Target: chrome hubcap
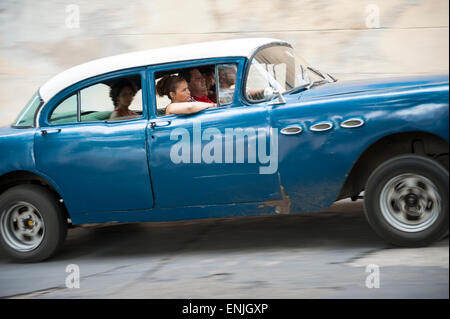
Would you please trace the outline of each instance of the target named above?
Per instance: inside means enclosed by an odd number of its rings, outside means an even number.
[[[390,225],[399,230],[407,232],[419,232],[428,228],[435,222],[439,215],[441,208],[441,199],[436,186],[428,179],[420,175],[414,174],[403,174],[393,178],[386,183],[381,192],[380,201],[381,212]]]
[[[44,237],[45,227],[42,217],[37,209],[31,204],[23,202],[16,202],[4,211],[0,218],[0,228],[2,237],[7,244],[16,251],[25,252],[31,251],[40,245]]]

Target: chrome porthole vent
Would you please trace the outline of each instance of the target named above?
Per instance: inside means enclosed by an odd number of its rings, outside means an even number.
[[[342,122],[340,126],[343,128],[354,128],[361,127],[363,124],[364,126],[364,121],[362,119],[356,118],[351,118],[353,119],[344,120],[346,121]]]
[[[298,125],[295,125],[291,126],[281,129],[280,133],[287,135],[292,135],[297,134],[302,132],[302,127]]]
[[[333,128],[333,124],[330,122],[323,122],[315,124],[310,127],[310,130],[316,132],[320,132],[329,130]]]

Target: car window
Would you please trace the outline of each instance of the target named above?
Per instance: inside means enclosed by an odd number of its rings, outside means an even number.
[[[196,102],[216,103],[220,106],[230,105],[233,101],[235,94],[236,79],[238,63],[223,63],[221,64],[207,64],[188,68],[174,69],[156,72],[155,74],[156,108],[157,116],[164,116],[168,105],[175,101],[178,103],[183,102]],[[184,80],[187,84],[189,92],[184,94],[183,84]]]
[[[210,103],[216,103],[215,66],[214,64],[208,64],[189,68],[173,69],[156,72],[155,77],[156,105],[156,112],[158,116],[165,116],[167,106],[174,102],[180,103],[185,102],[194,102],[194,101]],[[193,91],[192,86],[196,87],[197,94]],[[169,97],[172,93],[173,100]]]
[[[250,67],[248,78],[247,88],[251,90],[256,90],[267,87],[271,85],[270,80],[271,77],[279,83],[285,83],[286,75],[286,64],[262,64],[257,61],[253,61]]]
[[[161,96],[157,94],[156,95],[156,103],[157,109],[156,111],[158,116],[164,116],[165,114],[165,110],[167,106],[168,105],[172,102],[171,101],[167,96]]]
[[[20,128],[33,127],[35,123],[34,122],[36,113],[39,108],[43,103],[43,102],[40,97],[38,92],[36,92],[28,102],[15,121],[13,125],[13,127]]]
[[[114,106],[112,100],[109,96],[110,87],[108,85],[101,83],[88,87],[80,91],[81,97],[81,113],[90,112],[97,111],[95,112],[110,111],[114,110]]]
[[[55,124],[61,124],[68,123],[77,122],[77,95],[73,94],[59,103],[52,113],[50,117],[50,123]]]
[[[84,122],[99,120],[119,120],[123,118],[119,117],[112,119],[110,118],[116,107],[111,96],[111,89],[114,85],[109,86],[103,83],[101,83],[85,88],[80,91],[81,109],[81,121]],[[142,96],[140,88],[134,96],[131,103],[128,107],[129,110],[142,115]]]
[[[296,79],[295,77],[296,67],[299,66],[298,62],[291,48],[282,46],[275,46],[262,49],[252,58],[249,69],[246,84],[246,94],[249,99],[256,101],[264,99],[264,93],[265,89],[272,88],[282,93],[286,91],[294,88]]]
[[[272,89],[282,93],[289,91],[297,87],[322,79],[300,56],[298,56],[292,48],[284,46],[274,46],[260,50],[251,60],[246,81],[246,95],[249,100],[257,102],[265,99],[264,92],[268,89]]]
[[[58,104],[51,114],[49,123],[56,124],[75,123],[81,120],[81,122],[102,121],[114,121],[141,117],[143,108],[140,75],[116,78],[92,85],[75,92]],[[127,104],[124,109],[121,94],[124,87],[130,88],[130,96],[128,97]]]
[[[219,98],[218,100],[220,105],[222,106],[231,104],[233,100],[235,92],[235,88],[237,71],[237,63],[229,63],[227,64],[219,64],[216,69],[218,85],[218,90],[217,90]]]

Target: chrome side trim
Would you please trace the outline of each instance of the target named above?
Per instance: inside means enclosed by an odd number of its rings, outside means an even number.
[[[310,127],[310,130],[316,132],[326,131],[331,129],[333,128],[333,124],[330,122],[322,122],[315,124]]]
[[[364,120],[363,120],[359,118],[353,118],[346,120],[339,125],[343,128],[355,128],[360,127],[365,124]]]

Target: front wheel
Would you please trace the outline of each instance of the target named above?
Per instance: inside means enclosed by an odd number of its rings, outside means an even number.
[[[0,244],[11,258],[17,261],[24,262],[39,262],[51,257],[61,248],[67,233],[67,223],[60,203],[55,195],[48,190],[40,186],[34,185],[21,185],[12,188],[4,192],[0,197]]]
[[[409,247],[416,247],[428,245],[440,239],[448,234],[449,216],[448,198],[449,192],[449,175],[447,170],[437,162],[429,158],[411,154],[394,157],[382,164],[370,175],[365,192],[364,209],[368,222],[377,233],[387,241],[395,245]]]

